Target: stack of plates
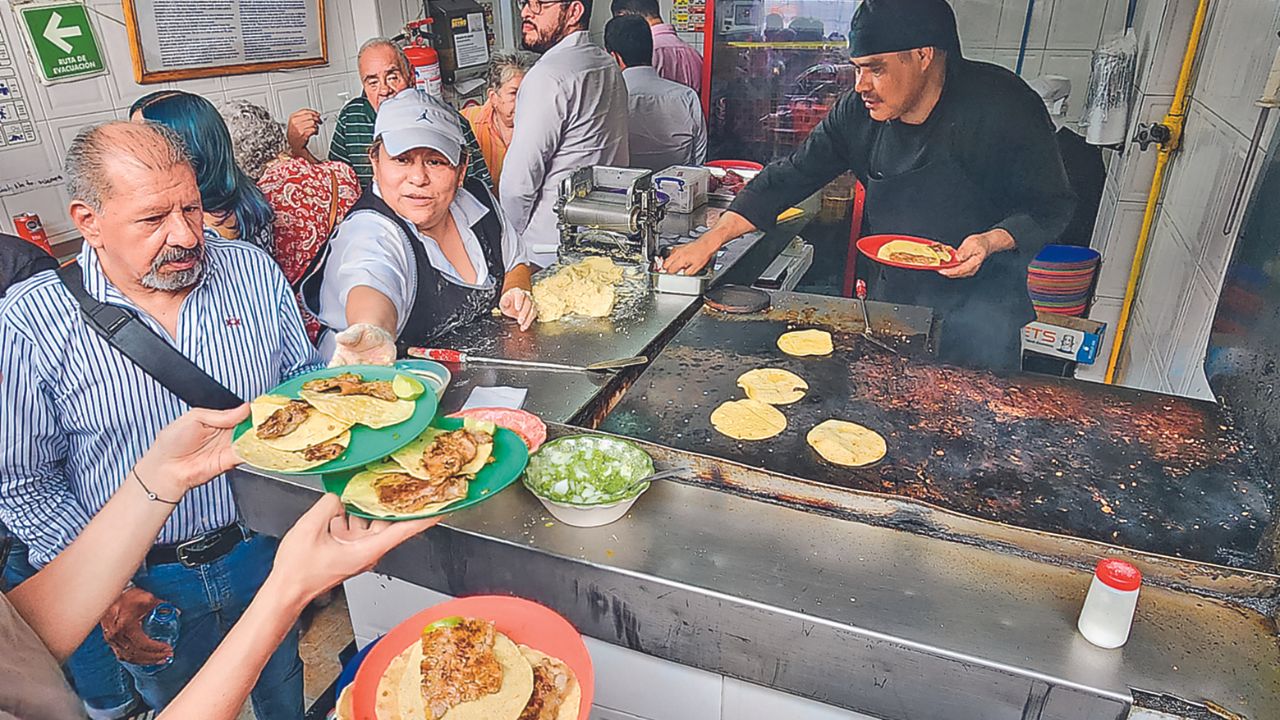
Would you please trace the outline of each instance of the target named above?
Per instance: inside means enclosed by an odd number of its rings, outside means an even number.
[[[1094,249],[1081,247],[1058,245],[1049,245],[1044,248],[1030,264],[1028,270],[1028,290],[1036,311],[1072,316],[1083,316],[1088,306],[1100,260],[1100,254]]]

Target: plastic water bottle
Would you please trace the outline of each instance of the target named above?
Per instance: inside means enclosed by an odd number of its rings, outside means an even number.
[[[181,611],[171,603],[163,602],[154,608],[144,620],[142,624],[144,633],[151,639],[168,644],[171,648],[175,648],[179,636]],[[170,665],[173,660],[172,655],[160,664],[140,667],[141,671],[147,674],[156,674]]]

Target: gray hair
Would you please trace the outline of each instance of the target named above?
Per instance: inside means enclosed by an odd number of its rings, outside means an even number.
[[[236,100],[218,104],[218,110],[229,131],[235,162],[248,177],[256,182],[261,178],[268,165],[288,149],[285,133],[282,125],[274,120],[268,110],[245,100]]]
[[[539,55],[526,51],[515,51],[513,52],[498,52],[493,55],[489,63],[487,71],[487,89],[495,92],[502,86],[517,76],[526,74],[538,59]]]
[[[412,85],[415,78],[412,66],[403,49],[391,39],[384,37],[374,37],[362,43],[357,54],[357,63],[367,50],[386,47],[392,50],[396,56],[398,64]]]
[[[154,122],[141,123],[115,120],[89,126],[82,129],[70,143],[65,159],[63,171],[68,193],[73,201],[80,201],[98,210],[114,191],[108,169],[123,163],[143,169],[166,172],[182,164],[194,170],[191,154],[180,136],[171,129]]]

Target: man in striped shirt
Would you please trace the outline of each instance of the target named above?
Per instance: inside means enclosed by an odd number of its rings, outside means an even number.
[[[113,122],[83,130],[69,147],[64,173],[71,198],[70,215],[86,241],[78,259],[85,289],[96,300],[126,308],[209,375],[242,398],[254,398],[287,378],[318,367],[318,358],[307,338],[292,291],[273,259],[248,243],[223,241],[202,233],[202,202],[188,153],[177,135],[159,125]],[[189,408],[87,326],[72,295],[53,272],[45,271],[11,288],[0,305],[0,505],[0,520],[28,546],[31,563],[42,567],[73,540],[125,479],[143,486],[156,481],[129,472],[160,430]],[[245,609],[270,570],[277,543],[243,529],[227,479],[219,478],[187,494],[178,504],[133,582],[102,620],[103,631],[149,704],[159,709],[176,696]],[[302,672],[295,630],[273,655],[252,694],[258,720],[296,719],[302,715]],[[179,608],[179,641],[172,647],[143,634],[141,622],[161,600]]]
[[[368,40],[360,48],[357,61],[362,84],[362,94],[348,102],[339,112],[330,143],[329,160],[343,162],[354,169],[363,188],[368,188],[372,181],[372,167],[369,154],[377,110],[383,101],[414,85],[414,71],[404,51],[391,40],[379,37]],[[287,136],[293,155],[316,161],[305,145],[319,130],[320,116],[315,110],[305,109],[295,112],[289,119]],[[493,182],[469,123],[459,114],[459,122],[462,128],[469,158],[467,177],[479,179],[493,192]]]

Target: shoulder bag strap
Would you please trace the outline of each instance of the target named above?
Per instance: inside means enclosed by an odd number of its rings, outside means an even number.
[[[237,407],[245,402],[179,352],[130,311],[116,305],[100,302],[90,296],[84,288],[81,269],[74,261],[56,271],[60,279],[75,298],[80,307],[82,319],[109,344],[189,406],[219,410]]]

